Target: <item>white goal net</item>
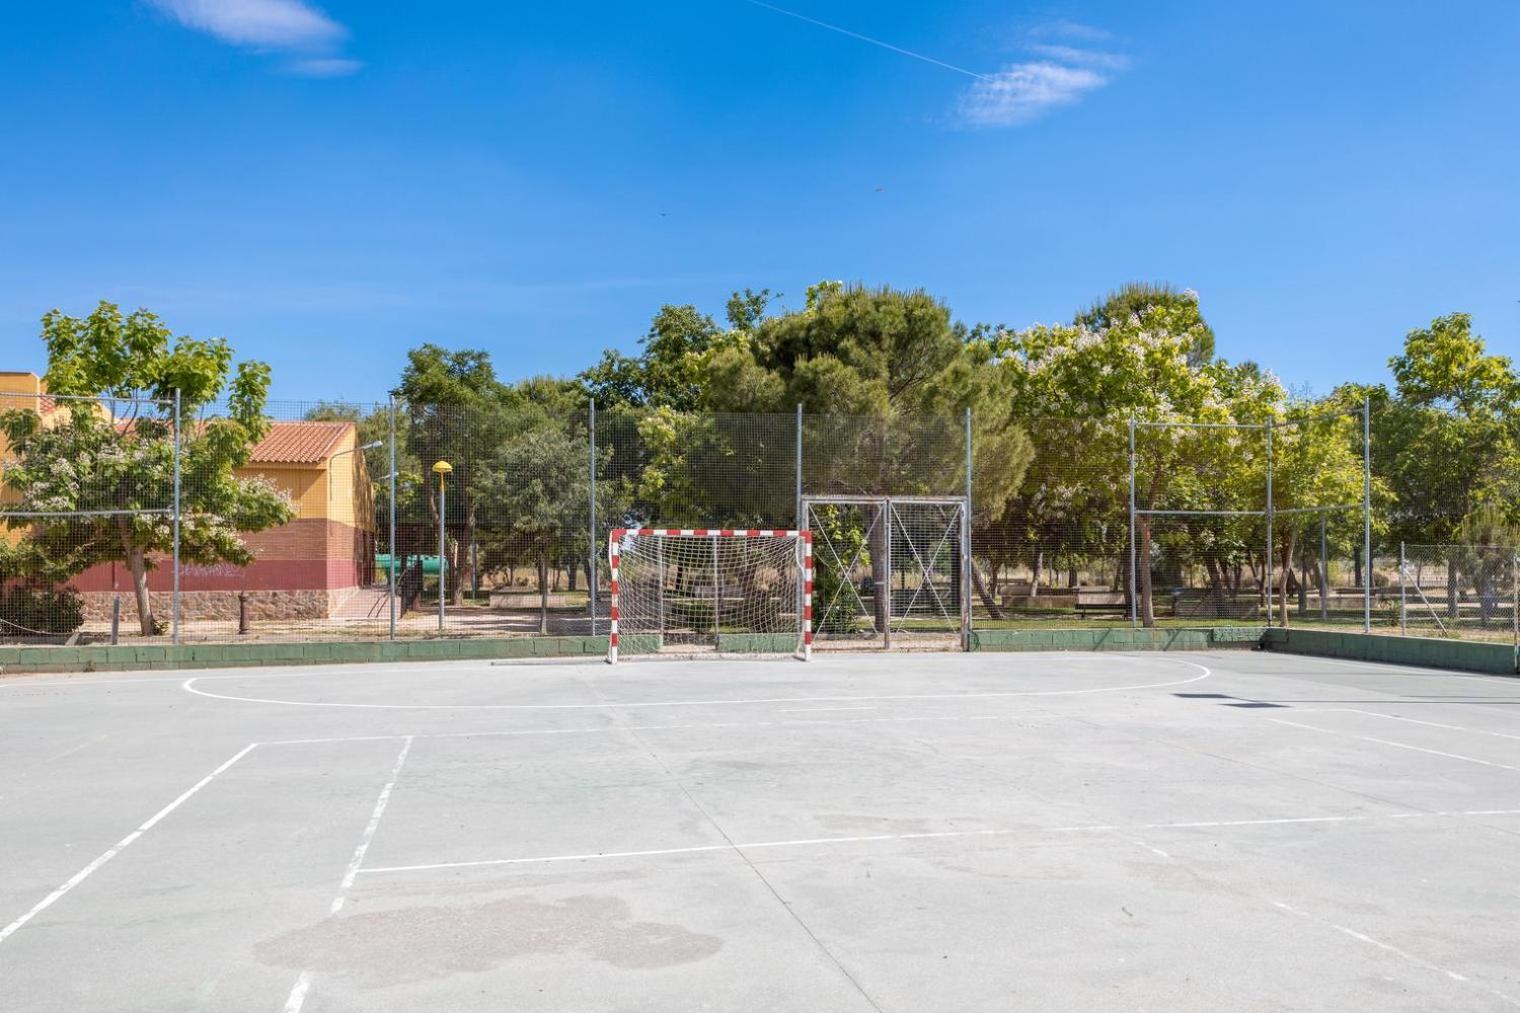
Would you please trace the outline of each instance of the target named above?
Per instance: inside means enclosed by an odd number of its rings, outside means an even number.
[[[812,543],[809,531],[770,529],[697,529],[633,528],[613,530],[609,541],[611,626],[608,661],[617,662],[620,641],[639,636],[641,649],[688,646],[732,653],[793,653],[808,659],[812,642]]]

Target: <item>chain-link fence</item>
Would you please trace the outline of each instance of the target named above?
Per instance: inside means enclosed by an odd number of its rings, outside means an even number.
[[[174,626],[181,526],[182,451],[177,401],[121,397],[87,398],[48,394],[39,390],[0,392],[0,641],[53,643],[121,634],[128,623],[133,635],[152,638]]]
[[[999,435],[973,431],[973,505],[971,529],[975,623],[982,628],[1130,621],[1129,521],[1127,420],[1030,419],[1020,421]]]
[[[1380,609],[1392,570],[1382,556],[1374,554],[1372,568],[1365,565],[1363,511],[1359,508],[1315,510],[1279,517],[1277,527],[1280,551],[1276,593],[1278,626],[1378,630],[1385,618]]]
[[[1395,582],[1381,588],[1381,612],[1396,614],[1399,631],[1405,635],[1483,640],[1520,645],[1520,588],[1516,573],[1520,566],[1520,549],[1514,546],[1402,544],[1399,549]]]
[[[1369,550],[1377,522],[1363,409],[1240,425],[1030,417],[986,424],[975,417],[696,414],[657,409],[605,410],[524,398],[449,405],[387,402],[271,402],[252,420],[231,403],[200,406],[175,426],[176,404],[125,399],[62,399],[40,394],[0,397],[0,638],[8,642],[291,640],[607,633],[607,533],[623,527],[814,528],[819,645],[962,640],[970,629],[1243,625],[1333,626],[1423,635],[1497,638],[1515,625],[1513,553],[1456,546]]]

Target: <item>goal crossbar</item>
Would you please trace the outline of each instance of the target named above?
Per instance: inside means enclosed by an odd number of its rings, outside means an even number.
[[[668,636],[706,639],[708,632],[689,628],[696,622],[708,628],[715,647],[722,650],[724,613],[738,611],[737,621],[748,632],[781,637],[795,634],[797,654],[810,661],[812,645],[813,552],[812,533],[809,529],[681,528],[613,528],[608,539],[610,628],[608,662],[618,663],[620,635],[654,632],[663,646]],[[737,591],[737,598],[725,598],[724,590]]]

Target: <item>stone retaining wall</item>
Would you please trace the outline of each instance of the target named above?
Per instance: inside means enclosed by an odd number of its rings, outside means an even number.
[[[235,623],[239,616],[239,594],[246,594],[249,622],[272,620],[311,620],[328,618],[332,609],[329,592],[317,590],[296,591],[186,591],[181,593],[181,615],[184,620],[221,620]],[[87,622],[110,621],[113,599],[121,598],[122,623],[137,622],[136,597],[129,591],[121,592],[87,592],[80,594],[84,604],[84,615]],[[172,614],[172,593],[153,591],[149,596],[154,615],[166,623]]]

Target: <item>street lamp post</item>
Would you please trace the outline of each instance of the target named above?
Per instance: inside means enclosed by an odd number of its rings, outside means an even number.
[[[377,449],[384,445],[379,440],[334,453],[329,460],[327,472],[328,480],[328,499],[330,503],[334,491],[333,464],[337,458],[347,455],[359,453],[373,449]]]
[[[452,467],[446,460],[439,460],[431,467],[438,478],[439,534],[439,611],[438,615],[439,631],[443,631],[445,627],[447,575],[446,542],[446,476],[452,472]]]

